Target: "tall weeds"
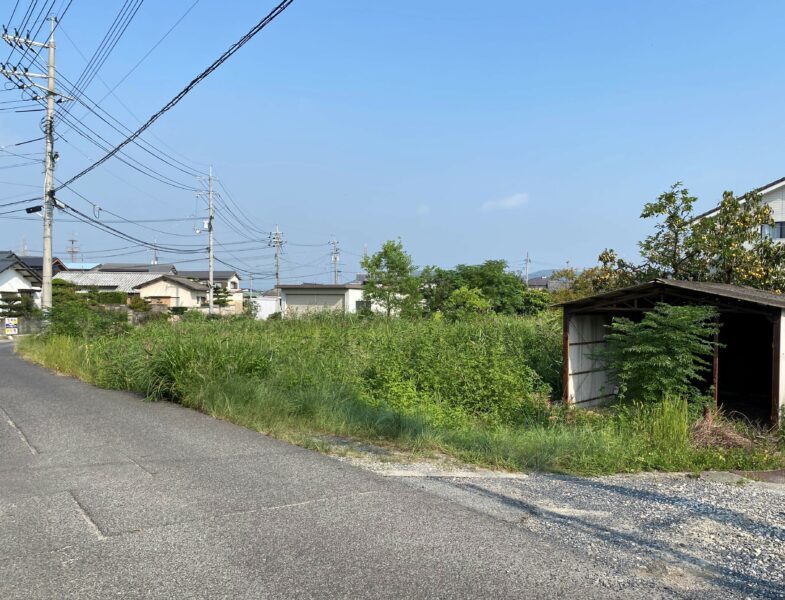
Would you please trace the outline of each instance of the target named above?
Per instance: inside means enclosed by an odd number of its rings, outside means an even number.
[[[636,471],[641,469],[686,470],[709,468],[749,469],[783,465],[781,450],[761,446],[752,450],[696,448],[690,443],[687,403],[679,398],[645,405],[630,404],[598,412],[549,408],[548,395],[559,394],[561,346],[559,322],[551,316],[523,318],[497,317],[462,322],[386,320],[323,315],[305,319],[261,322],[240,318],[211,321],[194,318],[175,323],[153,323],[123,334],[98,337],[91,341],[55,335],[29,338],[20,343],[19,351],[33,360],[103,387],[134,391],[151,398],[171,400],[254,429],[288,439],[301,440],[309,436],[336,435],[389,443],[411,450],[435,448],[474,463],[512,469],[533,469],[586,474]]]

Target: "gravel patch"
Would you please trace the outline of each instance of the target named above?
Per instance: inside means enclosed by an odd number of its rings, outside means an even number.
[[[785,486],[755,482],[733,475],[696,478],[681,474],[647,474],[586,478],[541,474],[516,479],[451,477],[441,476],[407,477],[400,480],[544,536],[606,566],[607,570],[603,583],[614,588],[636,588],[648,581],[667,588],[681,597],[708,598],[785,598]]]

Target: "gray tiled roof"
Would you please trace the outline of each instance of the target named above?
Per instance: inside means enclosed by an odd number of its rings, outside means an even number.
[[[106,272],[88,271],[84,272],[72,271],[66,271],[57,274],[54,279],[67,281],[81,288],[94,287],[114,290],[129,293],[133,292],[135,287],[146,282],[160,277],[161,273],[133,272]]]

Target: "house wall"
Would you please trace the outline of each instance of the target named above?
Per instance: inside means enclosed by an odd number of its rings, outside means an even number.
[[[146,285],[138,290],[143,299],[160,298],[171,298],[168,302],[159,302],[171,307],[179,307],[194,308],[200,306],[198,298],[206,296],[206,291],[202,292],[195,291],[184,288],[166,280],[162,280]]]
[[[345,293],[341,290],[320,290],[281,290],[282,296],[283,312],[287,315],[305,314],[313,312],[325,310],[338,311],[345,311]]]
[[[773,219],[775,221],[785,221],[785,188],[779,188],[767,193],[762,196],[763,200],[771,207]]]
[[[38,289],[38,285],[34,285],[12,268],[10,268],[0,274],[0,292],[17,293],[21,289]],[[34,301],[37,307],[41,308],[40,290],[33,293]]]

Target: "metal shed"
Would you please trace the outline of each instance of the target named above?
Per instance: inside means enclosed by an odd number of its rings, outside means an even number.
[[[563,303],[563,399],[565,403],[587,407],[609,402],[614,396],[613,384],[600,361],[593,358],[602,344],[609,324],[615,315],[638,319],[658,303],[704,305],[715,306],[719,312],[720,332],[717,340],[721,346],[715,351],[712,370],[703,383],[706,390],[713,384],[716,403],[727,410],[740,412],[754,420],[778,423],[785,404],[785,357],[783,345],[785,338],[785,295],[745,287],[716,283],[658,279],[649,282],[589,297]]]

